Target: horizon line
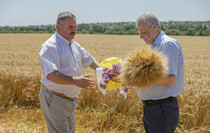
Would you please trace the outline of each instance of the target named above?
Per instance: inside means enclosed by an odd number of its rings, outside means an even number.
[[[160,23],[164,23],[167,22],[165,23],[170,22],[210,22],[210,20],[169,20],[167,21],[160,21]],[[76,25],[81,24],[94,24],[109,23],[135,23],[135,21],[118,21],[114,22],[97,22],[83,23],[79,23]],[[40,26],[53,25],[57,25],[55,24],[30,24],[28,25],[3,25],[5,26],[0,25],[0,27],[6,27],[7,26],[12,27],[27,26]]]

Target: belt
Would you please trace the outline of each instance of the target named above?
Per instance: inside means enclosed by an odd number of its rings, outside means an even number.
[[[63,98],[73,101],[75,101],[73,100],[76,98],[68,97],[62,93],[56,92],[52,90],[51,90],[46,87],[42,85],[42,89],[46,91],[56,95]]]
[[[155,100],[146,100],[144,101],[143,99],[143,105],[146,106],[158,104],[164,103],[171,102],[174,100],[177,100],[177,97],[169,97],[167,98]]]

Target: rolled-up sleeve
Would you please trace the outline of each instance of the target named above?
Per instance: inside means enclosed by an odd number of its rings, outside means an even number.
[[[82,65],[84,69],[91,65],[95,60],[95,58],[91,56],[91,55],[87,50],[82,47],[81,47],[80,51],[81,49],[81,57]]]
[[[43,74],[46,76],[51,73],[55,70],[59,70],[60,69],[59,60],[59,55],[57,49],[54,47],[48,47],[44,46],[40,48],[39,56],[42,70]]]

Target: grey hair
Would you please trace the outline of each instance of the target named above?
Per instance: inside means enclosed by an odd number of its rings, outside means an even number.
[[[76,20],[76,17],[73,13],[69,12],[65,11],[67,12],[63,12],[59,14],[57,20],[57,24],[61,24],[66,18],[72,18]]]
[[[147,12],[145,13],[138,18],[136,22],[136,26],[138,29],[138,26],[142,24],[143,25],[147,27],[149,27],[154,23],[158,26],[159,30],[161,28],[160,23],[158,19],[155,15],[150,12]]]

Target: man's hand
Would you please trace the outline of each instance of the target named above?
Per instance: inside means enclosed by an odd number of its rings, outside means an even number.
[[[77,77],[73,77],[73,82],[74,82],[76,86],[81,87],[79,88],[90,89],[92,87],[93,87],[94,82],[92,81],[94,80],[89,79],[90,75],[84,75]]]
[[[65,75],[60,72],[56,70],[53,71],[53,72],[47,75],[47,79],[58,84],[69,85],[75,85],[82,88],[86,89],[90,89],[93,85],[93,83],[94,85],[93,80],[89,79],[90,75],[83,75],[78,77],[74,77]]]

